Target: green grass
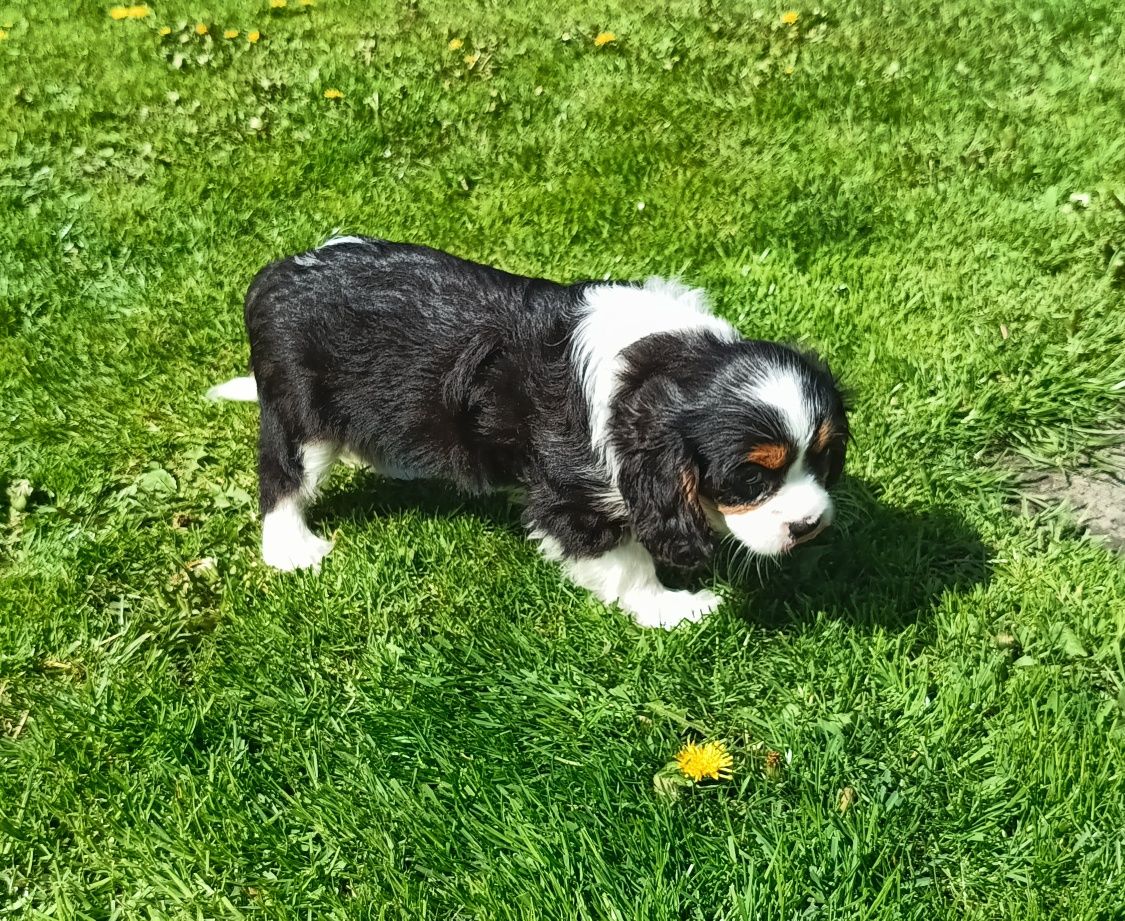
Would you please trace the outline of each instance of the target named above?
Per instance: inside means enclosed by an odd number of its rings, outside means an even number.
[[[1106,919],[1125,918],[1125,566],[1058,516],[1020,514],[1011,459],[1068,467],[1121,436],[1125,369],[1125,77],[1120,3],[843,2],[782,27],[783,6],[675,0],[648,14],[638,5],[325,1],[271,12],[264,2],[157,0],[148,20],[113,22],[101,3],[49,1],[0,8],[0,449],[0,483],[27,480],[34,491],[0,515],[0,916],[107,918]],[[674,272],[711,290],[717,309],[749,334],[817,345],[854,391],[854,443],[840,526],[784,564],[734,579],[722,565],[711,578],[732,602],[700,627],[645,633],[563,582],[522,538],[512,509],[340,471],[316,515],[339,540],[320,577],[268,573],[257,559],[253,407],[204,404],[201,392],[245,366],[240,296],[263,262],[318,243],[338,229],[427,243],[510,269],[564,279]],[[652,778],[687,739],[725,738],[735,756],[734,780],[665,799]],[[769,751],[792,754],[767,772]]]

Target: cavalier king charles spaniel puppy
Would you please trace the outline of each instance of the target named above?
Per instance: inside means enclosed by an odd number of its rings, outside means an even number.
[[[639,625],[667,627],[703,617],[721,603],[712,591],[671,591],[658,578],[657,565],[690,569],[709,560],[717,534],[732,536],[752,553],[773,557],[817,536],[834,518],[829,490],[841,476],[849,434],[844,402],[831,372],[815,358],[784,345],[743,339],[729,323],[711,314],[702,291],[655,277],[641,283],[587,282],[568,285],[515,275],[421,246],[346,235],[262,269],[244,299],[253,373],[212,388],[210,397],[260,403],[259,471],[263,559],[281,571],[318,566],[333,544],[309,530],[304,513],[326,474],[341,456],[352,456],[389,478],[442,478],[468,494],[517,486],[527,504],[522,517],[530,535],[574,582],[629,613]]]

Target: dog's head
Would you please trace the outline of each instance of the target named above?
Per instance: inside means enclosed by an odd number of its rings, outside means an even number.
[[[731,534],[753,553],[777,556],[814,537],[833,521],[833,504],[828,492],[842,475],[849,436],[847,415],[840,389],[826,366],[813,356],[771,342],[727,341],[704,334],[696,336],[652,336],[630,347],[615,409],[613,431],[618,483],[639,540],[662,562],[686,567],[705,561],[712,547],[712,530]]]

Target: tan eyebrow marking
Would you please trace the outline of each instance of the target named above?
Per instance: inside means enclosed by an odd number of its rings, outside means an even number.
[[[825,450],[836,436],[836,432],[833,425],[829,420],[824,420],[818,428],[814,442],[814,448],[819,451]]]
[[[743,503],[732,505],[719,504],[716,506],[719,512],[725,516],[743,514],[752,511],[760,506],[762,502],[752,502],[750,503]]]
[[[789,446],[777,443],[770,443],[756,446],[747,453],[746,457],[750,461],[768,469],[775,470],[781,469],[788,463],[791,452]]]

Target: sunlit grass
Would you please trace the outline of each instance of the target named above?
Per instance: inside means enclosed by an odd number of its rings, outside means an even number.
[[[1023,516],[1013,498],[1011,462],[1071,466],[1121,435],[1125,363],[1122,9],[1119,4],[847,4],[813,8],[675,2],[665,6],[333,2],[161,3],[132,7],[48,2],[0,8],[0,482],[0,909],[22,917],[742,918],[1113,919],[1125,915],[1120,834],[1125,825],[1125,578],[1120,560],[1055,515]],[[718,310],[749,334],[816,346],[853,392],[855,435],[836,528],[788,560],[767,566],[731,553],[709,577],[732,601],[701,627],[645,633],[565,584],[522,538],[515,509],[339,470],[315,516],[338,542],[321,575],[277,576],[257,561],[253,407],[203,403],[204,389],[246,367],[240,296],[261,264],[340,232],[416,240],[511,270],[567,279],[678,274],[709,289]],[[729,781],[667,784],[677,751],[715,739],[731,757]]]

